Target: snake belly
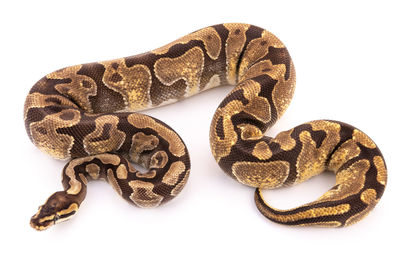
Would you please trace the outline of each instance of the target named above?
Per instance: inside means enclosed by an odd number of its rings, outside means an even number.
[[[88,181],[103,178],[125,199],[140,207],[155,207],[171,199],[181,191],[187,180],[191,168],[187,147],[177,133],[164,123],[154,118],[134,112],[171,103],[212,88],[228,84],[236,86],[220,104],[211,123],[210,136],[211,150],[220,167],[228,174],[241,183],[257,188],[255,194],[256,205],[263,215],[276,222],[291,225],[345,226],[359,221],[373,208],[382,196],[386,183],[386,167],[383,157],[374,142],[360,130],[341,122],[325,120],[313,121],[280,133],[274,138],[264,136],[264,132],[274,124],[287,108],[294,93],[295,81],[295,70],[287,49],[277,37],[263,29],[249,24],[229,23],[207,27],[187,35],[167,45],[143,54],[112,60],[72,66],[48,74],[34,85],[26,99],[24,110],[26,130],[32,142],[41,150],[56,158],[71,159],[63,171],[62,182],[65,190],[54,193],[31,219],[31,224],[35,229],[43,230],[54,224],[68,219],[75,214],[86,195],[86,185]],[[316,201],[294,209],[284,211],[272,208],[263,199],[260,189],[277,187],[299,183],[327,169],[336,173],[336,185]],[[144,166],[148,171],[143,173],[135,169],[131,162]]]

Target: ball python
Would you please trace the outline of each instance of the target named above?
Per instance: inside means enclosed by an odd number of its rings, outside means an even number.
[[[274,138],[263,135],[285,112],[293,96],[295,85],[295,69],[287,49],[279,39],[264,29],[248,24],[228,23],[203,28],[157,49],[141,54],[122,58],[67,67],[48,74],[34,85],[27,96],[24,108],[25,126],[31,141],[41,150],[56,158],[70,160],[63,170],[62,177],[63,191],[59,191],[50,196],[31,219],[31,226],[38,230],[42,230],[74,216],[85,197],[87,181],[104,179],[125,199],[139,207],[156,207],[170,200],[180,192],[187,181],[190,169],[190,160],[186,146],[177,133],[164,123],[154,118],[135,112],[171,103],[221,85],[234,85],[233,89],[219,105],[212,120],[210,131],[210,145],[213,156],[224,172],[242,184],[256,188],[255,197],[256,206],[264,216],[275,222],[288,225],[313,225],[330,227],[347,226],[359,221],[373,209],[383,194],[387,179],[386,165],[378,147],[365,133],[346,123],[330,120],[318,120],[309,122],[280,133]],[[271,189],[300,183],[326,170],[335,172],[337,183],[317,200],[290,210],[280,210],[269,206],[263,198],[261,189]],[[139,172],[131,162],[142,165],[147,171]]]

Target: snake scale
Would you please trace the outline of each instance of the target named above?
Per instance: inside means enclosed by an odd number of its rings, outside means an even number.
[[[377,204],[384,191],[387,178],[386,166],[382,154],[374,142],[364,133],[352,126],[338,121],[324,120],[312,121],[280,133],[274,138],[263,135],[286,110],[294,93],[295,83],[295,68],[287,50],[279,39],[264,29],[249,24],[229,23],[207,27],[187,35],[167,45],[143,54],[112,60],[72,66],[50,73],[38,81],[29,92],[24,107],[25,126],[31,141],[41,150],[56,158],[69,160],[62,173],[63,190],[52,194],[31,219],[31,226],[38,230],[43,230],[74,215],[85,198],[88,180],[104,179],[124,198],[139,207],[156,207],[175,197],[186,184],[190,170],[190,161],[187,148],[177,133],[164,123],[154,118],[134,112],[171,103],[220,85],[235,85],[233,89],[218,107],[212,120],[210,131],[210,141],[212,153],[221,168],[229,175],[241,183],[256,188],[255,199],[256,205],[263,215],[275,222],[290,225],[314,225],[331,227],[346,226],[359,221]],[[275,209],[264,201],[261,190],[300,183],[326,170],[336,173],[336,185],[315,201],[287,211]],[[144,172],[138,171],[131,162],[137,163],[145,168]]]

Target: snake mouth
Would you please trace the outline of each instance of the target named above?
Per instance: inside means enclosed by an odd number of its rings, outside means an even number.
[[[30,223],[31,227],[39,231],[41,231],[45,230],[54,225],[69,219],[72,216],[76,213],[76,211],[72,211],[70,212],[65,214],[61,214],[57,213],[56,214],[44,217],[40,217],[36,215],[34,215],[31,219]]]
[[[31,219],[30,223],[31,227],[32,227],[36,230],[41,231],[48,229],[50,226],[54,225],[57,220],[55,217],[51,219],[42,218],[38,218],[34,216]]]

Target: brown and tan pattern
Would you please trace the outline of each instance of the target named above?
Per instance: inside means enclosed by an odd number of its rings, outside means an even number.
[[[133,112],[166,104],[217,86],[231,84],[236,86],[220,104],[211,123],[210,136],[211,151],[221,168],[239,182],[256,188],[255,197],[257,207],[266,217],[276,222],[289,225],[316,225],[330,227],[346,226],[357,222],[371,211],[382,196],[386,185],[387,173],[383,157],[375,143],[363,132],[342,122],[323,120],[309,122],[280,133],[274,138],[263,135],[286,110],[293,96],[296,78],[294,66],[287,50],[281,41],[268,31],[249,24],[229,23],[208,27],[189,34],[167,45],[143,54],[123,58],[68,67],[49,74],[35,84],[26,98],[24,109],[24,118],[27,132],[33,143],[43,151],[57,158],[71,159],[64,169],[62,182],[64,190],[52,194],[31,219],[31,224],[35,229],[43,230],[56,223],[67,220],[76,213],[86,194],[87,183],[91,180],[104,179],[126,200],[140,207],[155,207],[175,197],[185,185],[190,171],[190,162],[187,148],[177,133],[168,126],[154,118]],[[336,173],[336,185],[317,200],[294,209],[284,211],[272,208],[262,199],[261,189],[273,188],[299,183],[326,170]],[[143,172],[137,171],[132,163],[140,164],[148,170]]]

